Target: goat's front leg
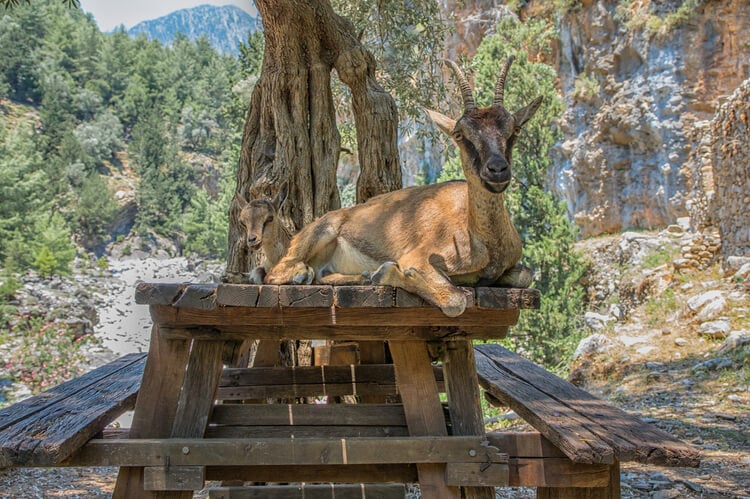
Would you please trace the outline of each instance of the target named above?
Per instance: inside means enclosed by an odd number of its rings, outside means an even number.
[[[264,281],[267,284],[281,285],[286,284],[311,284],[315,276],[315,270],[307,263],[315,260],[326,261],[335,248],[337,234],[333,227],[326,223],[321,222],[307,225],[293,238],[290,246],[285,255],[267,274]]]
[[[417,267],[409,266],[402,270],[405,266],[400,262],[385,262],[372,276],[372,284],[388,285],[401,288],[418,295],[430,303],[438,307],[446,316],[453,317],[461,315],[466,307],[466,297],[462,291],[451,283],[449,279],[431,265]]]

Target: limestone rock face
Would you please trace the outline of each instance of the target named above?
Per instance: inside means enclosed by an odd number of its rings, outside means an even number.
[[[750,64],[741,34],[750,30],[750,10],[737,1],[704,2],[689,14],[687,21],[660,30],[633,22],[640,16],[654,16],[663,20],[683,2],[651,2],[647,0],[627,5],[617,1],[587,2],[560,18],[559,74],[567,108],[561,123],[565,138],[559,149],[552,175],[553,188],[567,201],[569,209],[584,236],[621,231],[629,227],[653,228],[666,226],[688,213],[686,199],[688,179],[682,167],[690,155],[695,124],[710,120],[724,99],[750,75]]]

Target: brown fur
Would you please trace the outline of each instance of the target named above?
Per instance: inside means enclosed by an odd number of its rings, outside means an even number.
[[[480,109],[468,105],[462,117],[457,122],[435,111],[427,111],[440,129],[451,135],[459,148],[466,180],[409,188],[380,195],[363,204],[329,212],[301,230],[293,239],[287,253],[265,278],[267,284],[305,283],[352,284],[369,282],[400,287],[421,296],[450,316],[460,315],[466,307],[466,297],[455,285],[489,285],[506,281],[521,257],[521,241],[505,207],[503,193],[510,180],[510,149],[522,125],[530,119],[542,100],[537,100],[512,115],[500,104]]]

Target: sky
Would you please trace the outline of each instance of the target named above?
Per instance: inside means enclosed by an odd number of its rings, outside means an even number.
[[[252,0],[130,0],[126,1],[100,0],[81,0],[80,4],[83,10],[93,15],[100,29],[105,32],[113,30],[116,26],[123,24],[129,28],[141,21],[153,19],[163,16],[177,10],[205,4],[216,5],[235,5],[256,16],[256,10]]]

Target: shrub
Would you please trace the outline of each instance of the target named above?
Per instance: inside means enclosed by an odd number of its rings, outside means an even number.
[[[29,387],[34,394],[47,389],[82,373],[85,357],[81,350],[82,345],[97,341],[91,336],[76,337],[70,328],[63,324],[46,322],[39,318],[24,315],[16,318],[10,329],[10,336],[14,341],[15,349],[4,367],[14,382],[22,382]]]

